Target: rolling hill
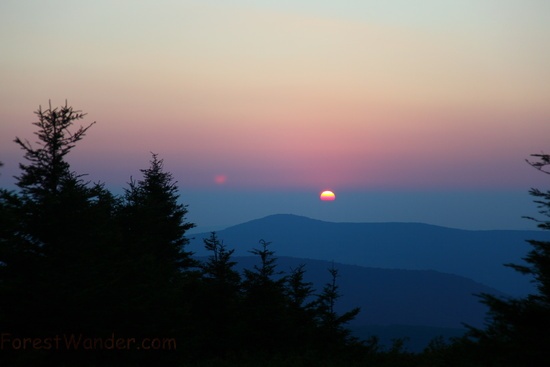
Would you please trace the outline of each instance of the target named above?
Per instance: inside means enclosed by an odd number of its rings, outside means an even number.
[[[333,261],[338,263],[388,269],[415,270],[431,270],[465,277],[514,296],[523,296],[534,289],[528,278],[503,265],[507,263],[520,263],[530,249],[527,239],[550,240],[550,233],[541,231],[511,230],[463,230],[418,223],[341,223],[327,222],[294,215],[279,214],[243,223],[217,232],[218,236],[228,247],[236,249],[235,256],[247,256],[249,250],[257,247],[260,239],[272,242],[271,248],[280,256]],[[194,234],[189,249],[199,255],[206,255],[201,241],[210,233]]]

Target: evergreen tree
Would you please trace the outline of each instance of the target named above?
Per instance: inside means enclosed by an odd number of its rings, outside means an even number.
[[[20,165],[21,173],[17,178],[18,192],[0,191],[0,215],[2,222],[0,233],[0,260],[2,267],[0,274],[0,304],[2,325],[16,336],[27,337],[51,336],[61,333],[84,333],[93,334],[105,327],[104,318],[107,307],[102,294],[109,281],[104,271],[112,268],[109,253],[112,238],[108,229],[113,218],[115,199],[101,184],[90,184],[82,180],[82,176],[72,171],[66,157],[94,123],[75,129],[72,125],[86,115],[66,105],[37,111],[38,121],[32,124],[38,127],[36,145],[16,137],[15,142],[23,151],[27,163]],[[41,352],[29,351],[33,355],[39,356]]]
[[[206,250],[210,251],[211,253],[206,263],[201,266],[205,277],[208,280],[217,287],[220,287],[222,292],[231,295],[238,293],[240,282],[240,276],[238,272],[233,269],[237,262],[231,260],[231,257],[235,249],[227,250],[223,242],[218,239],[216,232],[212,232],[209,238],[203,239]]]
[[[87,266],[97,261],[98,225],[107,221],[110,209],[105,212],[98,209],[106,206],[105,201],[108,195],[99,183],[90,187],[80,176],[70,170],[70,166],[65,158],[93,124],[73,130],[72,125],[86,115],[66,105],[59,108],[37,109],[38,122],[32,123],[38,127],[36,147],[26,140],[16,138],[15,142],[23,149],[25,159],[30,163],[20,164],[21,174],[16,179],[21,192],[8,194],[5,190],[2,195],[4,209],[8,208],[12,219],[12,233],[3,235],[11,237],[10,255],[5,269],[15,284],[20,284],[10,296],[16,299],[9,313],[14,323],[20,322],[33,328],[51,332],[57,329],[67,330],[81,327],[81,317],[86,308],[82,307],[89,299],[91,288],[96,276],[94,267]],[[100,211],[106,216],[99,216]],[[34,323],[28,318],[35,318]]]
[[[538,293],[529,295],[524,298],[501,298],[488,294],[482,294],[481,299],[489,308],[488,320],[484,330],[470,327],[470,336],[476,341],[479,348],[479,357],[484,360],[485,365],[514,366],[550,365],[550,337],[547,332],[550,328],[550,242],[529,240],[532,249],[524,259],[526,265],[505,264],[523,274],[532,276],[533,280],[537,287]],[[535,202],[538,206],[540,214],[546,217],[550,217],[550,191],[544,192],[538,189],[531,189],[530,194],[536,198]],[[542,172],[550,174],[544,167],[550,165],[550,156],[545,154],[537,154],[538,161],[529,163]],[[543,230],[550,230],[550,219],[542,219],[529,218],[538,222],[538,227]]]
[[[236,262],[231,259],[234,249],[227,250],[223,242],[219,240],[215,232],[212,232],[209,238],[203,240],[205,247],[211,254],[201,266],[203,274],[200,298],[193,313],[199,320],[195,336],[203,338],[200,342],[206,347],[202,352],[203,356],[223,358],[231,354],[236,350],[240,348],[238,335],[240,324],[238,318],[240,303],[240,292],[241,278],[239,273],[234,269]]]
[[[289,349],[288,336],[290,327],[287,311],[288,303],[285,292],[286,277],[282,276],[281,272],[276,271],[276,258],[273,251],[269,249],[270,242],[260,240],[261,249],[254,249],[250,252],[259,257],[260,265],[254,265],[253,270],[245,269],[242,288],[244,293],[243,308],[243,320],[246,326],[244,333],[245,343],[254,353],[282,351]]]
[[[181,271],[196,265],[191,258],[192,253],[184,250],[189,241],[184,234],[196,225],[186,221],[187,206],[178,202],[179,198],[177,183],[173,178],[171,173],[164,171],[163,162],[156,154],[152,154],[149,168],[141,170],[143,178],[137,181],[132,179],[129,184],[129,188],[125,190],[125,211],[121,214],[126,215],[126,235],[131,237],[132,247],[135,251],[145,251],[161,263],[167,280]]]
[[[290,274],[286,278],[286,293],[288,305],[288,314],[289,322],[292,326],[292,332],[287,335],[289,341],[294,347],[295,352],[302,354],[315,350],[316,346],[313,342],[317,335],[317,324],[315,318],[315,301],[313,298],[314,290],[311,282],[304,281],[305,269],[305,265],[302,264],[297,267],[290,270]]]
[[[85,127],[81,127],[74,131],[70,131],[74,122],[84,118],[86,114],[76,110],[66,104],[63,107],[52,109],[51,104],[48,109],[44,110],[40,107],[35,113],[38,117],[38,121],[33,123],[39,130],[34,133],[38,136],[37,149],[27,140],[23,140],[18,137],[14,140],[25,152],[24,157],[30,164],[19,164],[23,174],[17,177],[17,184],[21,189],[23,194],[30,199],[37,201],[44,200],[46,197],[60,193],[67,182],[74,181],[77,176],[70,170],[70,166],[65,157],[85,135],[87,131],[95,122]]]
[[[197,265],[185,247],[188,243],[185,233],[195,225],[186,221],[187,206],[178,202],[179,196],[177,184],[174,180],[171,173],[164,171],[163,162],[153,153],[149,168],[141,170],[143,178],[136,181],[132,179],[129,184],[129,188],[125,190],[124,202],[118,214],[119,225],[121,233],[121,258],[120,273],[116,280],[116,289],[120,290],[116,296],[118,301],[115,306],[118,321],[122,329],[134,335],[157,333],[174,334],[178,332],[178,323],[181,319],[186,281],[191,278],[189,270]]]
[[[284,284],[285,280],[283,277],[277,280],[273,279],[275,275],[280,275],[281,273],[276,271],[276,259],[274,256],[275,252],[268,249],[270,242],[264,241],[263,239],[259,241],[262,249],[254,249],[249,252],[260,257],[260,265],[254,265],[253,270],[245,269],[244,273],[246,281],[246,285],[250,288],[257,286],[270,285],[275,285],[280,288]]]
[[[347,345],[356,339],[350,337],[350,332],[344,325],[353,320],[360,311],[360,308],[355,308],[339,316],[335,309],[336,302],[341,296],[338,290],[339,286],[337,285],[338,271],[333,264],[328,270],[331,276],[331,280],[324,285],[323,292],[317,297],[316,308],[316,314],[320,330],[318,335],[320,338],[321,345],[325,351],[335,351]]]
[[[287,278],[286,292],[290,302],[293,308],[299,309],[303,308],[308,309],[312,308],[314,302],[306,302],[314,292],[311,282],[304,282],[305,264],[300,264],[298,267],[291,269],[290,275]]]

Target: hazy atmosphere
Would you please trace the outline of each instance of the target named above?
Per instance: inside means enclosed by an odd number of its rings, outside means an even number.
[[[77,171],[89,173],[89,180],[106,182],[115,191],[146,166],[151,152],[159,154],[182,188],[182,200],[190,205],[190,218],[203,228],[228,225],[274,213],[291,213],[339,221],[417,221],[466,228],[533,228],[520,217],[533,212],[527,190],[543,180],[523,160],[546,149],[550,133],[548,97],[550,93],[550,4],[541,0],[391,1],[92,1],[17,1],[0,3],[0,99],[0,159],[5,163],[0,178],[4,185],[12,183],[22,153],[12,141],[15,136],[31,139],[37,106],[60,105],[65,102],[88,113],[87,121],[98,121],[69,160]],[[336,192],[336,202],[320,203],[317,195],[327,188]]]

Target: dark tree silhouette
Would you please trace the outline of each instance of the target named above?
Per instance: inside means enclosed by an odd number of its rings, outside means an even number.
[[[275,285],[281,288],[285,281],[283,277],[275,281],[274,276],[282,274],[282,273],[276,271],[276,257],[274,256],[275,252],[268,249],[270,242],[264,241],[263,239],[259,241],[262,249],[254,249],[249,252],[260,257],[260,265],[254,265],[253,270],[245,269],[244,273],[245,275],[245,282],[247,286],[252,287],[266,285]]]
[[[115,199],[101,184],[90,184],[82,180],[82,176],[72,172],[66,157],[83,137],[91,125],[74,129],[73,124],[84,117],[83,113],[65,105],[59,108],[39,109],[36,113],[38,121],[34,123],[38,128],[36,146],[17,137],[15,141],[23,150],[27,164],[20,164],[21,174],[16,178],[19,192],[8,192],[4,189],[0,194],[0,214],[7,219],[1,225],[0,254],[2,264],[0,301],[2,325],[15,335],[25,337],[52,335],[59,333],[95,333],[101,326],[106,304],[102,296],[104,288],[108,283],[104,270],[111,268],[109,253],[111,241],[109,228],[114,211]],[[38,356],[40,352],[28,351]]]
[[[237,262],[232,261],[231,257],[235,249],[227,250],[223,242],[219,240],[215,232],[212,232],[209,238],[203,240],[206,249],[211,252],[207,262],[202,265],[203,272],[206,279],[210,279],[211,284],[222,287],[224,292],[235,294],[238,292],[240,284],[240,276],[238,272],[233,269]]]
[[[252,249],[251,253],[259,257],[260,265],[254,265],[253,270],[245,269],[242,287],[244,295],[243,306],[243,320],[246,326],[244,336],[246,345],[249,345],[254,352],[266,352],[288,348],[288,341],[286,337],[290,326],[287,316],[287,301],[285,290],[286,277],[276,270],[276,258],[273,251],[269,249],[270,242],[260,240],[261,249]]]
[[[17,185],[21,188],[22,193],[34,200],[39,200],[48,195],[53,195],[60,192],[67,181],[75,181],[78,176],[70,171],[70,166],[65,157],[85,135],[87,131],[95,122],[85,127],[81,127],[72,132],[71,128],[74,122],[84,118],[85,114],[67,105],[52,109],[51,102],[49,108],[43,111],[41,107],[34,113],[38,116],[38,121],[32,124],[38,127],[36,134],[38,138],[36,149],[28,140],[23,140],[18,137],[14,140],[25,152],[24,157],[30,164],[19,164],[23,174],[17,177]]]
[[[286,278],[286,283],[285,288],[288,305],[287,316],[292,327],[292,333],[288,333],[287,337],[290,343],[295,346],[295,352],[303,354],[315,350],[318,346],[314,343],[318,335],[317,331],[318,327],[316,318],[316,314],[313,284],[304,280],[305,272],[306,274],[305,265],[301,263],[298,267],[291,269],[289,274]]]
[[[470,328],[470,336],[477,341],[480,349],[480,355],[485,357],[486,365],[513,366],[540,365],[550,365],[550,336],[547,332],[550,328],[550,242],[528,240],[532,248],[524,259],[526,265],[510,264],[505,264],[523,274],[531,276],[537,287],[538,293],[529,295],[524,298],[502,299],[489,294],[482,294],[481,299],[489,308],[489,315],[485,330]],[[538,189],[531,189],[530,194],[535,197],[540,212],[546,219],[529,218],[538,222],[538,227],[543,230],[550,230],[550,191],[544,192]],[[545,168],[550,164],[550,156],[545,154],[536,154],[538,161],[532,162],[528,161],[530,165],[545,173],[550,174]]]
[[[316,313],[320,329],[319,335],[321,339],[321,343],[327,351],[340,348],[355,340],[351,338],[349,330],[345,328],[345,324],[353,320],[360,311],[358,307],[346,312],[339,316],[335,310],[336,301],[342,296],[338,291],[337,279],[338,277],[338,271],[333,265],[328,270],[331,276],[331,280],[324,285],[323,292],[317,297],[316,306]]]
[[[199,321],[196,326],[197,330],[194,334],[196,338],[203,338],[199,343],[206,347],[201,353],[210,357],[224,358],[240,348],[238,335],[239,321],[240,294],[241,278],[239,273],[234,269],[236,262],[231,259],[234,249],[227,250],[223,242],[219,240],[215,232],[212,232],[209,238],[203,240],[205,248],[211,253],[206,262],[201,265],[203,276],[198,299],[194,313]]]
[[[174,180],[171,173],[164,171],[163,162],[156,154],[152,154],[149,168],[141,170],[144,179],[136,181],[132,179],[129,184],[129,188],[125,190],[125,209],[124,213],[128,216],[126,224],[127,235],[132,238],[132,246],[135,251],[146,251],[150,255],[154,256],[154,260],[162,264],[162,271],[168,279],[183,270],[196,265],[191,258],[192,253],[184,250],[189,241],[184,234],[196,225],[186,221],[187,206],[178,202],[179,196],[177,184]]]
[[[314,302],[310,300],[310,302],[305,302],[313,295],[314,291],[313,287],[313,283],[304,281],[305,268],[305,264],[300,264],[298,267],[291,269],[290,273],[287,278],[286,292],[289,299],[290,303],[294,308],[298,309],[300,308],[309,309],[313,307]]]
[[[182,293],[189,270],[197,264],[191,257],[192,253],[185,250],[188,240],[185,236],[186,231],[194,227],[194,224],[186,221],[187,207],[178,202],[179,197],[177,184],[169,172],[164,171],[163,162],[153,153],[149,168],[141,170],[143,178],[136,181],[132,179],[129,184],[129,188],[125,191],[124,202],[118,216],[121,233],[120,274],[116,279],[118,292],[117,296],[117,320],[122,323],[121,328],[135,335],[164,333],[173,335],[179,332],[181,318],[182,302],[185,298]]]

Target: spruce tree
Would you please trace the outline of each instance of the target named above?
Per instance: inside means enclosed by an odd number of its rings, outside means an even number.
[[[118,215],[122,247],[120,273],[116,280],[117,286],[120,290],[116,307],[119,315],[118,320],[122,329],[134,334],[163,333],[172,335],[178,331],[178,321],[181,317],[180,313],[185,299],[189,300],[189,296],[182,293],[189,270],[197,265],[191,256],[193,254],[185,249],[188,241],[184,234],[195,225],[186,221],[187,207],[179,202],[178,186],[171,173],[164,170],[163,161],[153,153],[149,168],[141,170],[143,177],[137,181],[132,178],[125,192],[124,201]]]
[[[320,342],[323,349],[328,352],[332,351],[336,351],[354,341],[345,325],[355,318],[361,309],[357,307],[340,315],[336,311],[335,307],[337,301],[341,296],[338,290],[339,287],[337,283],[338,271],[333,264],[328,270],[331,277],[330,281],[325,284],[323,291],[318,297],[316,303],[316,316],[318,321]]]
[[[39,120],[33,123],[39,130],[34,133],[38,136],[37,147],[33,146],[28,140],[23,140],[18,137],[14,140],[25,152],[24,157],[30,164],[20,163],[21,175],[17,177],[17,184],[21,189],[23,194],[30,199],[36,201],[43,200],[52,195],[59,194],[67,182],[76,180],[77,176],[70,170],[70,166],[65,157],[85,135],[87,131],[95,122],[85,127],[81,127],[73,131],[72,126],[75,122],[84,118],[86,114],[67,105],[57,108],[51,108],[51,102],[49,108],[43,111],[41,105],[35,113]]]
[[[84,118],[85,114],[66,105],[58,108],[39,109],[35,112],[38,118],[33,124],[38,127],[36,144],[32,144],[27,140],[16,138],[15,142],[24,152],[24,157],[28,163],[20,163],[21,174],[16,177],[20,192],[2,195],[4,208],[8,208],[16,223],[12,223],[16,229],[12,234],[10,257],[6,263],[6,269],[14,283],[18,285],[11,294],[16,300],[8,311],[14,323],[20,322],[28,326],[20,330],[49,332],[78,329],[82,330],[95,324],[89,317],[88,307],[93,296],[93,289],[97,289],[100,249],[102,232],[98,230],[109,221],[111,195],[99,184],[90,185],[71,169],[66,157],[94,123],[74,129],[75,122]]]
[[[543,241],[527,240],[532,248],[524,259],[525,264],[505,264],[521,273],[532,277],[539,293],[529,295],[523,298],[502,298],[487,294],[481,294],[481,301],[489,307],[488,317],[485,329],[470,328],[469,336],[477,342],[479,357],[488,365],[511,366],[544,365],[550,365],[550,337],[547,332],[550,328],[550,241]],[[547,219],[530,218],[538,223],[538,227],[543,230],[550,230],[550,192],[532,188],[530,192],[539,208],[539,213]],[[539,160],[534,162],[528,161],[530,165],[544,173],[550,174],[546,168],[550,163],[550,156],[546,154],[531,155]]]
[[[101,337],[109,327],[105,319],[110,304],[105,296],[111,278],[108,273],[113,269],[110,253],[114,239],[111,229],[117,200],[100,184],[91,184],[82,180],[83,176],[72,171],[66,158],[94,123],[89,124],[85,127],[75,128],[74,124],[86,115],[66,105],[58,108],[38,109],[36,125],[38,141],[32,145],[28,140],[16,138],[15,142],[24,152],[25,163],[20,164],[21,174],[15,178],[20,190],[14,191],[1,190],[0,195],[0,309],[1,326],[14,337],[48,337],[78,333]],[[28,349],[22,352],[13,352],[11,364],[49,363],[53,364],[68,363],[69,355],[57,352]],[[9,352],[1,355],[9,359]]]
[[[311,351],[316,347],[313,341],[317,335],[317,324],[315,318],[315,305],[313,283],[303,280],[306,272],[304,264],[300,264],[297,268],[290,268],[290,272],[286,279],[285,289],[288,303],[288,317],[292,326],[292,332],[287,336],[292,345],[295,353],[304,354]]]
[[[135,251],[145,251],[161,263],[168,279],[183,270],[196,265],[191,258],[192,253],[184,249],[189,241],[185,236],[186,232],[196,225],[186,221],[187,209],[186,205],[179,203],[179,189],[171,173],[164,170],[164,162],[153,153],[149,168],[141,170],[143,178],[137,181],[131,179],[129,186],[125,191],[125,209],[123,213],[126,217],[126,234],[131,237],[133,247]]]
[[[216,287],[220,287],[220,291],[229,295],[235,294],[238,292],[240,283],[240,276],[238,272],[233,269],[237,262],[231,260],[231,257],[234,252],[234,249],[228,250],[222,241],[218,239],[216,232],[212,232],[209,238],[203,239],[205,249],[211,252],[211,254],[206,262],[201,266],[205,278]]]
[[[314,302],[305,302],[311,297],[314,292],[313,287],[312,288],[313,283],[304,281],[305,268],[305,264],[301,264],[297,267],[291,269],[290,274],[286,279],[287,280],[286,289],[287,296],[289,297],[290,304],[297,309],[302,309],[300,308],[308,309],[312,308]]]
[[[288,301],[285,292],[286,278],[277,270],[275,252],[269,249],[270,242],[260,240],[261,248],[249,251],[259,258],[259,264],[254,266],[252,270],[244,269],[244,278],[242,286],[244,295],[242,311],[246,328],[244,333],[245,339],[244,343],[255,353],[261,353],[287,350],[289,346],[288,333],[290,328],[287,310]]]
[[[241,325],[238,318],[241,298],[240,293],[241,278],[239,272],[234,269],[236,262],[231,259],[234,249],[228,250],[222,241],[218,238],[216,233],[212,232],[209,237],[203,240],[205,247],[210,253],[207,260],[200,265],[203,273],[200,295],[194,313],[197,319],[195,338],[202,338],[198,343],[205,347],[201,352],[203,356],[223,358],[240,348],[238,335]]]

